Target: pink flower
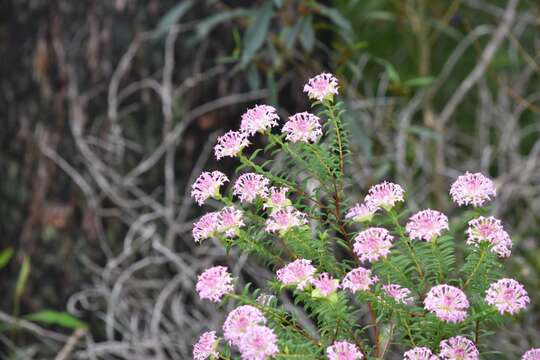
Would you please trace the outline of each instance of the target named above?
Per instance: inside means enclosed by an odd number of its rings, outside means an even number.
[[[442,284],[433,287],[428,293],[424,301],[424,305],[425,309],[434,313],[440,319],[447,322],[457,323],[463,321],[466,317],[469,304],[465,294],[459,289],[450,285]]]
[[[427,241],[431,241],[435,238],[441,235],[441,231],[449,229],[448,218],[442,213],[431,209],[427,209],[416,213],[411,217],[406,225],[406,230],[411,239],[418,239]]]
[[[467,240],[467,244],[477,246],[481,242],[485,241],[491,244],[491,251],[499,255],[499,257],[507,257],[511,255],[512,240],[501,224],[501,221],[491,216],[488,218],[481,216],[476,219],[469,221],[469,227],[467,230],[468,239]]]
[[[347,289],[353,293],[360,291],[365,291],[369,290],[370,286],[376,283],[378,279],[376,276],[371,277],[371,270],[366,269],[362,267],[357,267],[346,274],[342,281],[342,285],[340,286],[344,289]]]
[[[192,231],[192,235],[195,241],[199,242],[213,236],[218,229],[218,212],[211,212],[204,215],[195,223]]]
[[[410,290],[397,284],[390,284],[388,285],[384,285],[382,288],[384,292],[387,296],[391,297],[398,303],[407,305],[411,305],[414,303],[414,299]]]
[[[347,219],[351,219],[356,222],[370,222],[378,209],[378,208],[365,203],[361,204],[357,204],[348,211],[345,217]]]
[[[233,190],[233,194],[238,196],[242,202],[252,203],[257,197],[265,198],[267,196],[269,180],[265,176],[254,173],[247,173],[240,176],[235,182]]]
[[[237,233],[239,228],[243,227],[245,225],[243,221],[243,211],[239,210],[232,206],[222,209],[218,214],[218,227],[219,231],[225,233],[226,238],[233,238]]]
[[[247,139],[245,134],[240,132],[234,131],[229,131],[217,139],[217,143],[214,148],[215,155],[218,160],[226,156],[230,157],[234,157],[238,155],[242,150],[244,148],[250,144],[249,140]]]
[[[364,262],[366,261],[373,262],[385,257],[390,253],[390,249],[392,245],[393,236],[391,236],[387,230],[383,228],[369,228],[361,232],[355,237],[353,246],[355,254],[358,256],[360,261]]]
[[[199,205],[203,205],[206,199],[213,197],[217,197],[219,194],[219,187],[229,180],[222,172],[218,171],[211,172],[203,172],[196,180],[192,186],[191,196],[194,198]]]
[[[240,130],[245,133],[249,135],[253,135],[258,132],[264,132],[268,130],[272,127],[278,125],[277,121],[279,118],[274,107],[267,105],[257,105],[252,108],[248,109],[241,117],[241,123]]]
[[[266,319],[260,310],[250,305],[244,305],[236,308],[229,313],[223,325],[224,337],[230,343],[238,346],[240,339],[244,337],[248,330],[254,326],[266,323]]]
[[[326,353],[329,360],[359,360],[364,357],[356,345],[343,340],[341,341],[335,341],[332,346],[331,346],[326,349]]]
[[[510,314],[514,314],[527,307],[530,302],[527,292],[522,284],[513,279],[503,278],[492,284],[486,292],[485,300],[487,304],[495,306],[502,316],[506,311]]]
[[[263,206],[264,209],[270,208],[272,211],[281,209],[291,205],[291,201],[286,196],[289,189],[286,187],[271,187],[269,195],[266,198],[266,202]]]
[[[279,352],[277,345],[277,338],[272,329],[265,326],[255,325],[248,329],[248,330],[240,340],[238,346],[243,360],[264,360],[275,355]]]
[[[385,181],[372,187],[371,187],[365,199],[366,204],[372,207],[379,208],[383,208],[388,211],[395,206],[396,202],[404,202],[404,192],[403,188],[399,185],[389,182]]]
[[[321,273],[318,278],[313,279],[312,283],[314,284],[315,288],[315,292],[317,296],[327,297],[335,292],[339,287],[339,281],[331,277],[331,275],[327,273]]]
[[[322,128],[319,121],[319,117],[308,112],[302,112],[289,117],[289,119],[282,128],[282,132],[286,134],[286,140],[293,142],[300,142],[313,143],[317,142],[322,135]]]
[[[207,299],[212,302],[219,302],[225,294],[230,293],[234,291],[231,274],[228,272],[226,267],[222,266],[216,266],[208,269],[198,276],[198,280],[196,286],[196,290],[201,298],[202,299]]]
[[[218,354],[216,350],[217,344],[216,331],[210,331],[202,334],[197,342],[193,348],[193,356],[194,360],[205,360],[212,356],[217,358]]]
[[[332,101],[334,95],[338,95],[338,81],[332,74],[328,73],[322,73],[310,79],[304,87],[303,92],[307,93],[310,99],[315,99],[319,101],[328,100]]]
[[[304,288],[312,282],[314,275],[316,271],[315,267],[311,265],[311,260],[301,259],[297,259],[277,271],[276,274],[280,282],[281,282],[285,285],[296,285],[297,290],[304,290]]]
[[[448,360],[479,360],[479,353],[473,341],[470,340],[462,336],[456,336],[443,341],[440,344],[440,352],[439,356],[443,359]]]
[[[540,348],[533,348],[529,350],[522,356],[521,360],[540,360]]]
[[[306,215],[291,206],[285,208],[272,213],[266,223],[265,231],[270,232],[276,232],[285,233],[290,229],[294,227],[298,227],[306,224],[307,222]]]
[[[458,178],[451,186],[450,193],[452,200],[460,206],[470,204],[476,207],[481,206],[487,201],[496,196],[496,190],[492,181],[480,173],[472,173],[466,172],[466,174],[458,177]]]
[[[404,353],[404,357],[403,360],[438,360],[439,358],[435,355],[432,352],[429,348],[425,347],[416,347]]]

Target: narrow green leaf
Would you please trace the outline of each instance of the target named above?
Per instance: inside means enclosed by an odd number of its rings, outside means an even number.
[[[231,10],[231,11],[222,12],[209,16],[201,21],[199,23],[197,27],[197,36],[198,40],[204,40],[207,35],[213,30],[213,28],[224,22],[229,21],[237,17],[247,16],[251,14],[252,11],[245,9],[240,8],[240,9]]]
[[[40,322],[51,325],[56,325],[61,326],[67,328],[77,329],[82,328],[87,328],[88,326],[86,323],[69,314],[69,313],[50,310],[44,310],[38,312],[26,315],[23,317],[28,320]]]
[[[307,52],[311,52],[313,50],[315,42],[315,34],[313,26],[313,19],[311,14],[302,18],[301,22],[302,24],[299,35],[299,38],[302,45]]]
[[[171,27],[176,23],[184,16],[194,3],[193,0],[184,0],[171,8],[161,19],[158,24],[156,30],[159,37],[167,33]]]
[[[266,38],[273,14],[273,6],[271,2],[266,2],[255,14],[250,25],[247,29],[244,35],[244,47],[240,65],[245,66],[250,62],[264,42]]]
[[[423,77],[418,77],[410,79],[404,82],[404,85],[411,86],[409,87],[421,86],[425,86],[430,84],[434,81],[434,77],[430,76],[425,76]]]
[[[13,248],[9,247],[5,249],[0,253],[0,269],[4,268],[9,262],[11,259],[14,253],[14,252]]]
[[[24,256],[21,268],[16,284],[15,295],[15,300],[18,304],[20,300],[26,287],[27,282],[30,272],[31,269],[30,262],[27,256]]]

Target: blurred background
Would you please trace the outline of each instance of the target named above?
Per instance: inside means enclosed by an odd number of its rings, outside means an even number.
[[[191,225],[204,211],[189,198],[190,185],[203,169],[219,169],[234,178],[235,160],[216,161],[211,151],[217,136],[239,125],[240,115],[253,104],[266,103],[277,107],[282,118],[309,107],[301,88],[309,77],[326,70],[339,78],[353,150],[349,175],[355,185],[350,198],[361,199],[370,185],[388,178],[406,187],[411,208],[432,207],[455,214],[447,196],[450,182],[463,171],[479,171],[494,178],[499,192],[491,212],[502,220],[514,240],[513,256],[505,264],[509,275],[524,283],[537,304],[486,340],[497,354],[485,354],[486,359],[516,359],[531,346],[540,347],[540,51],[540,4],[534,0],[370,0],[330,1],[270,0],[248,1],[192,0],[5,0],[0,3],[0,272],[0,359],[190,359],[191,345],[202,331],[218,328],[230,307],[216,308],[193,295],[197,274],[211,265],[226,264],[242,282],[262,287],[274,270],[240,252],[225,254],[223,248],[210,240],[196,247],[191,236]]]

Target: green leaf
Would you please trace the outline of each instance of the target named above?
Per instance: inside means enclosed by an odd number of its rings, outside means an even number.
[[[16,283],[15,296],[15,302],[18,304],[24,292],[30,272],[31,269],[30,262],[27,256],[24,256],[21,269]]]
[[[237,17],[248,16],[253,12],[251,10],[243,9],[236,9],[229,11],[225,12],[221,12],[217,14],[209,16],[201,21],[199,23],[197,27],[197,36],[198,40],[202,40],[212,31],[214,27],[218,26],[220,23],[224,22],[229,21]]]
[[[51,325],[56,325],[61,326],[67,328],[77,329],[82,328],[87,328],[88,326],[86,323],[65,312],[59,312],[51,310],[44,310],[38,312],[26,315],[23,317],[28,320],[40,322]]]
[[[328,18],[336,25],[343,29],[348,33],[352,32],[352,28],[349,21],[340,13],[337,9],[323,5],[318,3],[314,3],[313,5],[319,12],[319,13]]]
[[[430,84],[434,81],[435,78],[431,76],[426,76],[422,77],[418,77],[410,79],[404,82],[404,85],[412,87],[419,86],[426,86]]]
[[[0,269],[4,268],[9,262],[11,259],[14,253],[14,252],[13,248],[9,247],[5,249],[0,253]]]
[[[302,24],[299,35],[299,38],[302,45],[307,52],[311,52],[313,50],[315,42],[315,34],[313,26],[313,20],[311,15],[302,18],[301,22]]]
[[[241,66],[246,66],[252,59],[261,46],[264,44],[273,14],[273,6],[271,2],[266,2],[255,14],[250,25],[247,29],[244,35],[244,47],[241,62]]]
[[[171,9],[162,17],[157,26],[156,30],[157,36],[162,36],[166,34],[172,26],[180,20],[191,7],[194,3],[193,0],[185,0],[180,2]]]

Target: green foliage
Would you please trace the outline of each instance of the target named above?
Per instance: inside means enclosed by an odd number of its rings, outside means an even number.
[[[49,310],[43,310],[38,312],[30,314],[24,316],[23,318],[31,321],[40,322],[49,325],[56,325],[67,328],[76,329],[83,329],[87,328],[87,324],[67,313]]]

